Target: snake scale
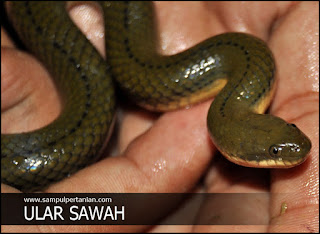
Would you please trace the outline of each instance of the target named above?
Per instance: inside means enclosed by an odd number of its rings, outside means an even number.
[[[23,42],[45,65],[52,75],[64,100],[62,113],[54,122],[41,129],[25,133],[1,135],[1,181],[24,191],[30,191],[40,189],[71,174],[95,161],[103,147],[103,143],[111,131],[116,107],[114,81],[127,96],[139,105],[153,111],[169,111],[195,104],[217,95],[209,110],[207,120],[208,129],[214,143],[224,156],[233,162],[247,167],[269,167],[288,168],[302,163],[306,158],[311,147],[311,141],[294,124],[290,124],[277,117],[263,113],[271,101],[275,88],[275,63],[271,51],[263,41],[251,35],[243,33],[226,33],[210,38],[187,50],[173,56],[165,56],[157,53],[157,33],[152,2],[99,2],[104,13],[107,62],[103,59],[80,31],[76,28],[66,12],[66,4],[62,2],[11,2],[10,13],[13,24]]]

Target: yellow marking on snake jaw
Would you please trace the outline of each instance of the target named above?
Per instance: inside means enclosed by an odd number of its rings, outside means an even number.
[[[259,162],[259,165],[267,166],[271,166],[271,167],[276,165],[276,164],[275,160],[267,160]]]

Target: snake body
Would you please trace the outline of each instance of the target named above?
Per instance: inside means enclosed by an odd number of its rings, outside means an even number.
[[[166,56],[157,53],[157,33],[152,4],[148,2],[100,2],[105,18],[107,65],[96,50],[73,24],[66,12],[65,2],[38,2],[16,2],[11,4],[10,11],[13,24],[25,44],[47,67],[54,78],[64,100],[64,108],[62,114],[51,124],[41,129],[26,133],[1,135],[1,181],[25,191],[35,190],[66,177],[96,160],[106,138],[111,132],[115,109],[115,99],[112,76],[120,89],[139,105],[154,111],[168,111],[192,105],[217,95],[209,110],[207,120],[209,131],[213,141],[224,156],[238,164],[251,167],[292,167],[303,162],[311,147],[311,143],[307,136],[294,125],[274,116],[262,114],[269,105],[275,89],[275,63],[271,52],[263,41],[251,35],[240,33],[226,33],[210,38],[195,46],[176,55]]]

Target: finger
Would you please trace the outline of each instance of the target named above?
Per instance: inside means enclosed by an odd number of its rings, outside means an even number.
[[[101,10],[96,3],[91,3],[87,2],[83,3],[79,2],[68,2],[67,7],[70,17],[78,28],[79,28],[86,37],[94,46],[105,59],[105,43],[104,39],[105,35],[104,30],[104,24]]]
[[[122,154],[127,148],[130,143],[139,136],[141,135],[153,126],[154,122],[159,118],[159,114],[153,113],[147,111],[143,111],[134,107],[132,108],[126,107],[121,111],[123,112],[118,113],[122,116],[118,116],[120,120],[121,124],[119,127],[119,138],[118,136],[119,142],[119,154]]]
[[[60,101],[52,80],[50,78],[47,72],[39,62],[31,56],[15,49],[1,47],[1,52],[1,123],[1,133],[12,133],[24,131],[28,131],[42,127],[54,120],[59,114],[61,107]]]
[[[12,41],[9,37],[6,31],[1,27],[1,46],[5,47],[14,48],[14,45]]]
[[[298,4],[284,15],[275,30],[272,38],[271,45],[275,55],[278,67],[279,82],[275,101],[272,110],[273,113],[284,118],[288,121],[294,123],[306,133],[310,138],[312,142],[312,148],[309,157],[305,163],[292,169],[282,170],[273,170],[272,175],[272,201],[271,214],[272,218],[270,232],[286,232],[290,231],[301,232],[306,231],[317,232],[318,228],[318,207],[319,201],[318,197],[319,193],[318,187],[319,183],[318,177],[319,167],[318,157],[319,153],[318,137],[319,127],[319,111],[318,106],[319,102],[318,98],[319,86],[318,80],[319,72],[319,46],[318,42],[319,38],[319,21],[315,22],[314,19],[319,17],[319,4],[315,2],[305,2]],[[286,205],[287,210],[282,207]]]

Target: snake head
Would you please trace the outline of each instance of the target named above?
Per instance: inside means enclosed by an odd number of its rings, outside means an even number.
[[[222,133],[220,137],[211,136],[220,151],[227,159],[237,164],[248,167],[269,168],[288,168],[296,166],[304,162],[308,156],[311,148],[311,141],[296,125],[287,123],[282,119],[276,116],[259,114],[250,114],[245,117],[241,117],[241,121],[232,120],[233,124],[232,128],[225,128],[226,125],[222,125]],[[230,130],[234,130],[238,134],[230,134]],[[220,133],[218,130],[214,133]]]
[[[269,147],[269,156],[274,160],[277,165],[281,165],[284,167],[292,167],[300,164],[305,161],[307,157],[312,145],[310,139],[294,124],[290,124],[286,123],[282,128],[282,131],[286,134],[284,134],[279,138],[277,143],[273,144]]]

